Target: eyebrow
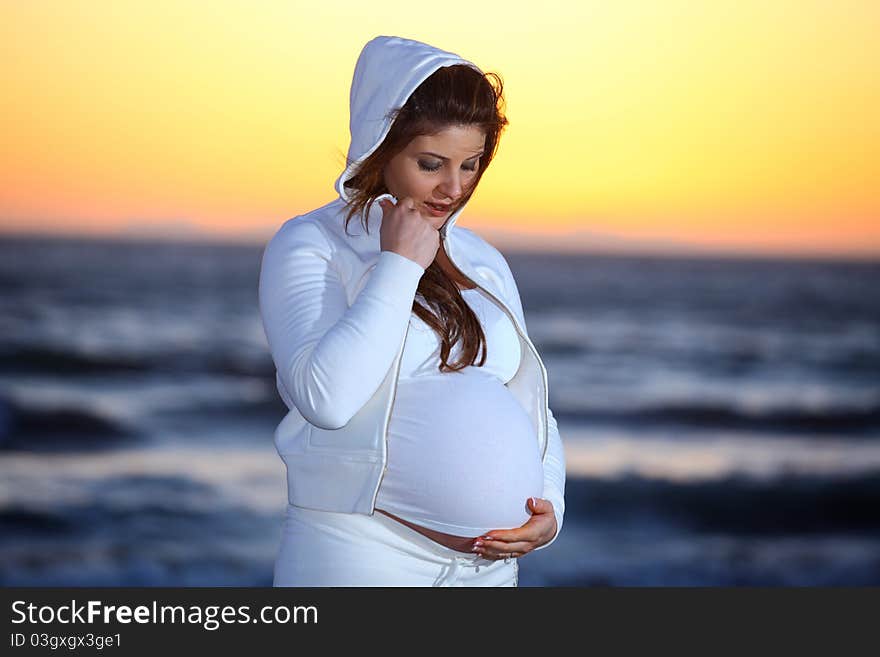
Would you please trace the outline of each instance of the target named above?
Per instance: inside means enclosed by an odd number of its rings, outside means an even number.
[[[418,154],[424,154],[433,156],[438,158],[444,161],[448,161],[450,159],[436,153],[430,152],[421,152]],[[468,158],[468,160],[483,154],[484,150],[479,151],[479,152]]]

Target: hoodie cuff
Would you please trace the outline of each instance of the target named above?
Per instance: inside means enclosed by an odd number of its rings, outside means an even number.
[[[418,284],[425,270],[422,266],[413,260],[392,251],[381,251],[376,265],[369,277],[369,289],[371,296],[375,296],[387,302],[397,302],[407,309],[411,309]]]

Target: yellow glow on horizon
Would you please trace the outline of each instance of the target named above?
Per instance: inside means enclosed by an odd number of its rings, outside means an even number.
[[[509,124],[497,156],[461,221],[470,228],[554,234],[591,229],[636,239],[674,240],[721,247],[880,252],[880,46],[880,4],[865,2],[630,2],[541,3],[540,8],[451,2],[443,6],[443,16],[467,16],[467,20],[438,20],[437,8],[398,1],[376,4],[281,2],[52,2],[39,0],[0,7],[5,102],[0,167],[0,229],[57,232],[114,233],[142,227],[188,227],[221,235],[269,235],[285,219],[330,201],[348,143],[348,93],[355,60],[364,42],[379,34],[399,34],[457,52],[504,78]]]

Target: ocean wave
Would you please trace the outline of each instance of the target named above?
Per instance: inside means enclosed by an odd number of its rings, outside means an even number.
[[[588,424],[611,424],[623,427],[658,426],[676,426],[700,428],[716,428],[745,430],[755,432],[789,432],[821,434],[844,434],[848,436],[876,432],[880,427],[880,404],[874,404],[861,408],[856,407],[840,408],[819,408],[803,405],[761,410],[753,410],[737,406],[716,404],[661,403],[653,406],[640,406],[619,409],[601,408],[577,409],[553,406],[554,412],[561,418]]]
[[[676,481],[648,478],[630,474],[612,478],[570,478],[565,486],[566,517],[580,525],[629,526],[636,524],[646,527],[659,524],[699,533],[716,532],[726,534],[774,535],[840,533],[847,532],[880,536],[880,472],[853,477],[836,477],[784,475],[768,481],[740,475],[704,481]]]
[[[68,407],[31,407],[7,397],[0,396],[0,451],[88,451],[110,448],[133,443],[143,438],[142,432],[120,420],[104,417],[92,409],[86,410]]]

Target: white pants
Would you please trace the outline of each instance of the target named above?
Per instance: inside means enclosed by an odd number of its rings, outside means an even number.
[[[377,511],[372,515],[325,512],[288,505],[282,528],[281,543],[275,565],[273,586],[278,587],[426,587],[432,586],[517,587],[518,561],[490,560],[476,554],[460,552],[444,546]]]

